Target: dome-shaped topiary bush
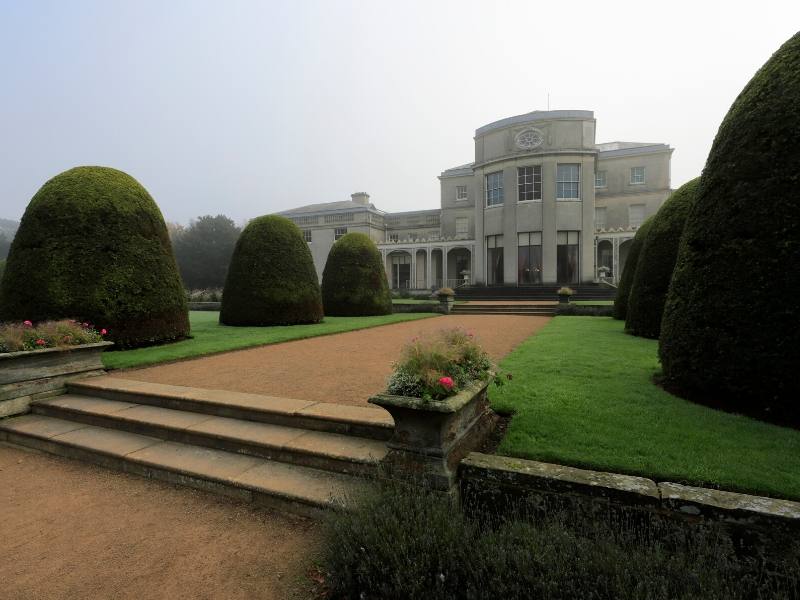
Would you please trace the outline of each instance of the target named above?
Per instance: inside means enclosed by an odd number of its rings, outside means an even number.
[[[800,338],[800,145],[800,32],[784,44],[753,77],[734,102],[717,133],[700,181],[696,202],[687,219],[665,307],[659,351],[667,386],[688,397],[765,418],[800,422],[800,380],[797,376],[797,343]]]
[[[632,242],[625,265],[620,278],[614,302],[613,313],[613,317],[618,320],[625,320],[627,315],[629,297],[630,291],[644,239],[648,233],[650,225],[652,222],[652,217],[646,220],[638,229]]]
[[[0,291],[0,320],[33,320],[77,318],[109,330],[108,338],[120,347],[148,345],[183,338],[189,333],[187,305],[164,220],[159,209],[149,194],[134,178],[120,171],[104,167],[76,167],[47,181],[29,203],[11,247]]]
[[[242,232],[236,244],[228,271],[221,304],[220,323],[227,325],[269,326],[321,322],[323,315],[320,288],[311,253],[298,227],[291,221],[283,217],[271,215],[252,219]]]
[[[626,322],[626,330],[633,335],[657,339],[660,333],[664,305],[677,255],[680,238],[689,212],[695,201],[699,177],[682,186],[673,193],[653,218],[641,248],[628,299]]]
[[[392,310],[391,297],[381,255],[373,241],[366,234],[354,232],[345,235],[335,243],[329,253],[322,277],[322,292],[325,314],[335,316],[358,316],[391,314]]]

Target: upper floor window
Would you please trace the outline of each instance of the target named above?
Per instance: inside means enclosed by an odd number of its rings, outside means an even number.
[[[390,233],[388,237],[389,238],[389,242],[398,242],[399,240],[399,234],[395,233]]]
[[[503,183],[503,173],[501,171],[488,174],[485,176],[486,194],[486,206],[491,206],[500,205],[504,203]]]
[[[341,227],[343,228],[335,228],[334,236],[334,240],[336,241],[340,239],[342,237],[347,234],[347,230],[348,231],[346,227]]]
[[[606,171],[597,171],[595,174],[595,183],[594,188],[606,188],[607,186],[606,175]]]
[[[536,165],[532,166],[518,167],[518,201],[542,200],[542,193],[541,166]]]
[[[633,204],[629,206],[629,225],[632,227],[639,227],[644,222],[645,218],[645,214],[646,204]]]
[[[312,242],[312,232],[313,231],[305,229],[307,230],[303,230],[303,236],[305,242],[310,243]]]
[[[468,217],[457,217],[455,220],[455,230],[456,234],[469,234],[469,221]]]
[[[580,164],[557,164],[557,185],[556,196],[558,200],[580,200]]]
[[[456,186],[456,200],[466,200],[468,199],[467,190],[467,186],[466,186],[458,185],[460,186]]]
[[[645,184],[645,166],[640,166],[631,168],[630,181],[631,184]]]
[[[606,213],[607,211],[606,207],[595,207],[595,229],[607,229]]]

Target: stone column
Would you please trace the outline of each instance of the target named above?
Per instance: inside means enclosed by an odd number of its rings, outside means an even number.
[[[432,286],[432,267],[431,246],[427,246],[426,251],[427,252],[426,257],[426,286],[429,290]]]
[[[409,285],[410,289],[416,289],[416,281],[417,275],[416,266],[416,260],[417,248],[410,248],[411,260],[411,272],[410,281]]]
[[[448,276],[447,272],[448,254],[448,249],[445,245],[442,250],[442,287],[447,287],[447,280]]]
[[[614,284],[618,284],[620,279],[621,273],[619,273],[619,238],[615,236],[612,240],[612,257],[613,279]]]

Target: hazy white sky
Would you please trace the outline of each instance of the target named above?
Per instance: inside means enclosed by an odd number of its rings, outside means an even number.
[[[352,191],[368,191],[377,207],[391,212],[439,206],[438,175],[443,169],[473,160],[473,130],[488,122],[533,110],[550,108],[595,110],[598,142],[615,140],[663,142],[673,145],[673,188],[700,173],[719,124],[736,95],[768,57],[800,27],[800,1],[659,2],[417,1],[176,1],[122,0],[53,2],[0,0],[0,217],[19,219],[32,196],[47,178],[78,164],[110,165],[132,174],[151,192],[168,220],[184,222],[198,215],[224,213],[238,221],[304,204],[348,199]]]

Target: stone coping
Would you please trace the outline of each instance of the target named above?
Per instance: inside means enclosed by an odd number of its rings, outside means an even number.
[[[485,381],[475,383],[454,395],[442,400],[427,400],[420,398],[402,396],[387,394],[380,394],[370,397],[368,401],[379,406],[390,406],[424,411],[446,413],[455,413],[469,403],[472,399],[489,385],[491,378]]]
[[[766,521],[800,528],[800,502],[772,498],[707,488],[689,486],[668,482],[657,482],[647,478],[589,470],[523,459],[477,453],[470,453],[461,463],[461,478],[472,480],[483,480],[487,483],[514,487],[525,490],[590,497],[601,497],[621,501],[625,504],[656,504],[668,511],[685,515],[708,516],[730,520]]]
[[[114,346],[113,342],[106,341],[96,342],[97,343],[85,344],[55,348],[47,348],[34,350],[5,353],[0,353],[0,360],[5,360],[19,358],[25,356],[34,356],[51,354],[56,353],[71,352],[111,346]]]

